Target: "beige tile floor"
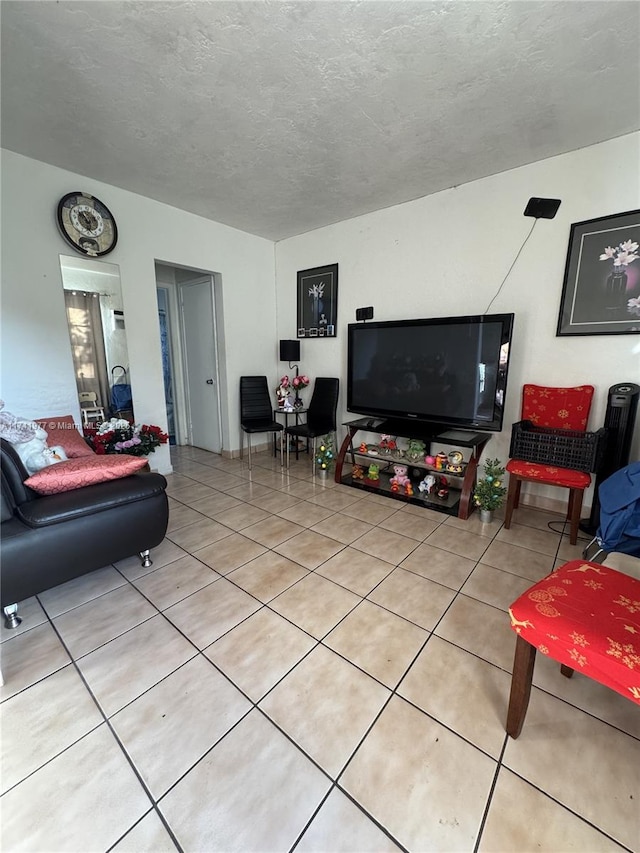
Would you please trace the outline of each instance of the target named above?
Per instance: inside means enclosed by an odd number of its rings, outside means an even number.
[[[151,570],[133,558],[49,591],[22,604],[23,623],[17,631],[2,630],[2,849],[8,851],[291,851],[587,851],[640,850],[640,714],[632,702],[576,673],[569,682],[553,662],[538,656],[532,698],[523,733],[516,742],[505,737],[504,724],[515,640],[506,611],[512,600],[561,561],[580,556],[583,543],[572,549],[555,515],[529,509],[519,511],[511,530],[457,518],[309,478],[308,460],[293,461],[288,474],[266,453],[256,455],[251,477],[245,464],[190,448],[173,449],[175,473],[168,478],[171,512],[168,536],[154,552]]]

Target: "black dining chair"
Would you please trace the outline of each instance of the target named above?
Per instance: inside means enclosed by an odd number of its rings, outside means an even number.
[[[246,432],[249,454],[249,471],[252,467],[251,454],[251,435],[257,433],[273,433],[275,439],[275,433],[283,432],[283,425],[274,419],[273,408],[266,376],[241,376],[240,380],[241,430],[241,440],[240,455],[243,459],[244,436]],[[280,446],[280,463],[283,467],[283,443],[281,439]]]
[[[285,433],[287,437],[287,467],[289,467],[290,455],[290,443],[289,438],[293,437],[296,441],[301,438],[312,440],[312,461],[314,477],[316,470],[315,459],[317,438],[336,431],[336,417],[339,389],[339,380],[335,378],[319,377],[315,381],[314,388],[308,409],[305,423],[291,426],[286,428]]]

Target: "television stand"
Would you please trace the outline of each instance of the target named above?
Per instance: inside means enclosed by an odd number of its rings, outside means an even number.
[[[336,459],[335,482],[394,499],[453,515],[465,521],[474,509],[472,498],[476,483],[477,468],[485,447],[491,438],[491,434],[454,429],[442,429],[434,425],[406,422],[383,421],[367,418],[362,418],[342,424],[348,430]],[[365,453],[354,447],[354,437],[360,431],[372,431],[404,438],[423,440],[426,446],[425,455],[430,455],[432,444],[471,449],[471,454],[462,466],[463,471],[453,472],[427,464],[423,458],[414,461],[393,453],[384,453],[379,450],[369,450]],[[434,494],[419,493],[417,485],[430,472],[447,478],[449,485],[449,494],[443,499]],[[393,475],[393,464],[402,464],[408,467],[414,493],[410,495],[392,491],[389,481]],[[353,477],[352,472],[358,464],[364,466],[375,462],[380,468],[378,485],[373,485],[365,479]],[[345,474],[343,469],[348,453],[352,471]],[[420,478],[411,473],[414,469],[419,472]]]

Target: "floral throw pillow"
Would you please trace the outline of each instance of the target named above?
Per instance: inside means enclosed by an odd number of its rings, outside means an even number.
[[[91,457],[95,455],[76,426],[73,415],[66,415],[56,417],[36,419],[36,421],[48,434],[47,443],[49,447],[56,446],[62,447],[69,459],[85,457]]]
[[[64,492],[90,485],[126,477],[142,470],[148,466],[146,458],[135,457],[124,454],[103,456],[97,456],[92,453],[90,458],[75,458],[52,465],[39,471],[25,480],[25,485],[42,495],[50,495]]]

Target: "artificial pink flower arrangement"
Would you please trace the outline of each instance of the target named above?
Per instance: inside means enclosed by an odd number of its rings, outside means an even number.
[[[310,384],[310,380],[308,376],[304,375],[299,375],[294,377],[292,381],[293,386],[296,391],[305,388]]]

